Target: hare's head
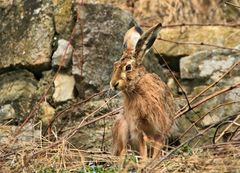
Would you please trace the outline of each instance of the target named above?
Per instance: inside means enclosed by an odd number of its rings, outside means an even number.
[[[125,35],[124,40],[124,51],[122,56],[118,62],[117,60],[114,64],[110,85],[112,89],[124,90],[128,89],[129,90],[133,90],[135,87],[136,82],[146,73],[145,69],[142,65],[143,58],[146,53],[152,46],[160,30],[161,26],[161,24],[157,24],[141,35],[142,31],[139,27],[134,27],[129,30],[128,31]]]

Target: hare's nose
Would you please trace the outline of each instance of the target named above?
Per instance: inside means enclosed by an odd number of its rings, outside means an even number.
[[[116,82],[114,85],[114,90],[117,90],[117,88],[119,84],[119,82]]]

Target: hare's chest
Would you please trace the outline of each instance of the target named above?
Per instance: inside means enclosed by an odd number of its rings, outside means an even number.
[[[136,108],[134,109],[129,109],[126,111],[125,112],[125,117],[129,125],[129,128],[131,132],[140,131],[144,132],[147,127],[149,127],[149,122],[147,118],[146,114],[141,111],[138,111],[141,109],[136,109]]]

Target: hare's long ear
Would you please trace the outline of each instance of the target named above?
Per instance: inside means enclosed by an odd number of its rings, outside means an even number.
[[[139,26],[135,26],[131,28],[126,32],[126,33],[124,37],[124,43],[123,41],[124,50],[125,52],[129,52],[131,53],[135,52],[135,48],[137,43],[141,36],[141,35],[143,32]]]
[[[163,24],[159,23],[151,28],[147,31],[143,33],[143,34],[138,41],[136,45],[134,55],[133,55],[135,59],[136,59],[138,63],[141,63],[144,57],[144,56],[147,52],[152,46],[157,37],[162,25]]]

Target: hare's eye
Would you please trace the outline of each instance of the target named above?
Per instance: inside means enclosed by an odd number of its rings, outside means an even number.
[[[125,71],[130,71],[132,68],[131,64],[129,64],[125,67]]]

